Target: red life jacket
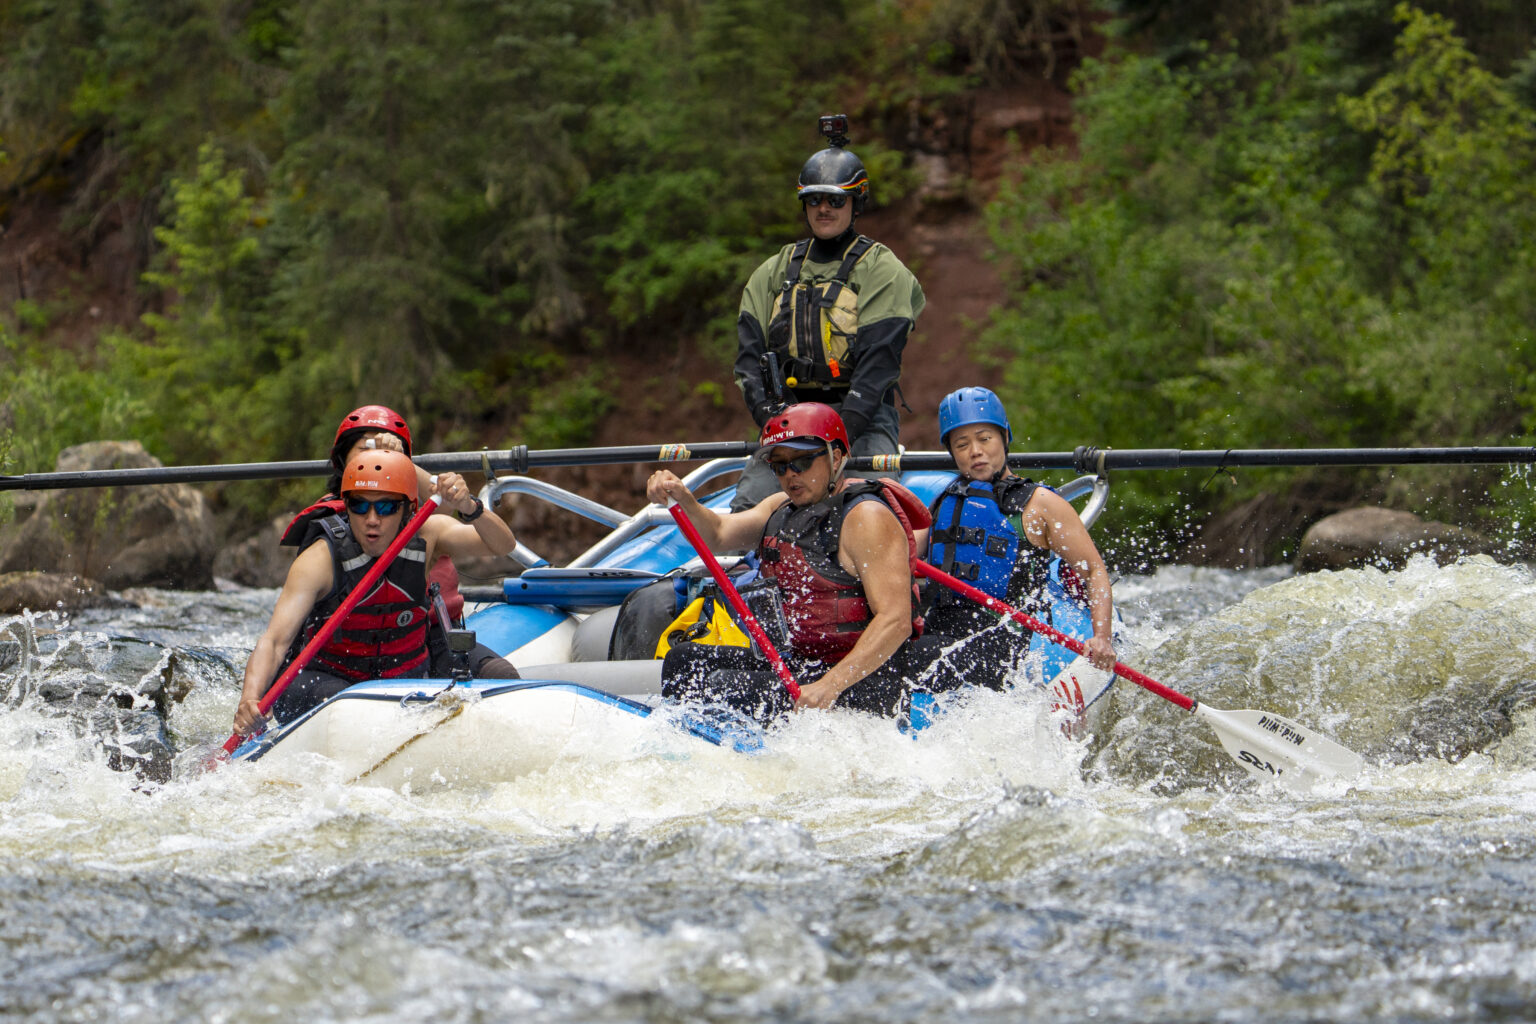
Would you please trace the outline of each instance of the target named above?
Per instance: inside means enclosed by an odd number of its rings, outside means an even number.
[[[309,667],[354,681],[405,676],[427,668],[429,653],[427,642],[429,623],[424,539],[417,535],[402,549],[370,593],[349,613],[325,645],[311,659]],[[285,668],[360,583],[375,560],[364,552],[345,521],[336,515],[314,520],[321,538],[329,545],[333,566],[333,588],[317,603],[284,660]]]
[[[853,649],[872,617],[860,580],[841,567],[838,558],[840,535],[847,508],[859,498],[875,496],[894,512],[906,535],[910,562],[917,555],[912,522],[923,528],[930,524],[927,509],[915,495],[890,480],[858,481],[850,483],[823,501],[799,508],[787,502],[774,511],[768,522],[758,551],[764,576],[774,580],[779,588],[793,651],[802,657],[815,658],[834,665]],[[918,611],[916,587],[913,591],[913,635],[922,632],[923,621]]]
[[[333,515],[346,519],[345,502],[339,498],[329,496],[313,504],[296,515],[285,530],[280,540],[282,546],[296,546],[303,550],[320,537],[318,521]],[[459,589],[459,574],[451,559],[445,555],[436,559],[428,574],[428,581],[439,583],[440,595],[444,599],[451,622],[462,623],[465,601]]]

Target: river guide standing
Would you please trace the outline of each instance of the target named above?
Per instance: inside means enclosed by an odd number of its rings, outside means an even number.
[[[869,201],[869,178],[861,160],[848,149],[848,119],[840,114],[819,119],[830,146],[809,157],[800,173],[796,192],[812,237],[791,243],[757,268],[744,288],[738,321],[738,351],[733,376],[759,429],[783,403],[816,402],[833,407],[845,423],[853,457],[898,453],[900,423],[897,404],[903,349],[926,300],[919,282],[889,248],[857,232],[853,225]],[[753,460],[743,473],[731,511],[749,510],[777,490],[776,482],[762,462]],[[771,351],[777,358],[777,374],[773,380],[766,358]]]
[[[291,720],[358,681],[429,674],[431,655],[428,645],[430,606],[426,568],[437,555],[460,558],[506,555],[517,543],[509,527],[497,516],[487,514],[459,474],[439,474],[434,490],[463,522],[432,515],[395,559],[382,578],[281,695],[271,710],[280,722]],[[233,721],[237,735],[251,735],[260,725],[259,699],[341,604],[414,515],[418,497],[417,468],[403,452],[374,449],[348,459],[340,488],[346,513],[321,520],[320,538],[301,551],[290,568],[267,628],[258,639],[245,670],[241,698]]]
[[[764,426],[756,458],[780,484],[781,492],[742,512],[723,514],[704,507],[673,472],[660,469],[649,478],[646,495],[655,503],[678,502],[712,551],[757,548],[764,576],[775,583],[789,635],[780,653],[801,682],[800,699],[792,702],[776,675],[748,648],[698,643],[674,643],[662,664],[663,695],[670,699],[726,703],[764,723],[795,709],[843,707],[884,715],[902,714],[914,680],[941,690],[923,677],[944,651],[942,642],[918,634],[910,557],[917,548],[910,517],[926,523],[926,510],[914,495],[894,483],[848,479],[844,474],[849,448],[847,432],[836,411],[821,403],[800,403],[773,415]]]
[[[1094,634],[1085,644],[1089,659],[1099,670],[1114,668],[1112,587],[1103,559],[1073,506],[1050,488],[1016,476],[1006,464],[1011,428],[1001,401],[990,389],[969,386],[948,394],[939,405],[941,441],[955,459],[960,475],[934,500],[926,561],[1027,614],[1049,620],[1049,606],[1044,593],[1053,554],[1062,560],[1061,578],[1068,591],[1090,610]],[[1032,634],[970,600],[931,582],[926,584],[925,623],[935,635],[965,640],[949,657],[963,661],[955,667],[972,683],[1002,689],[1027,652]]]

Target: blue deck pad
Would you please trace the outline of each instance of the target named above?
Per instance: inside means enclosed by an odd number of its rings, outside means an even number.
[[[491,606],[470,616],[465,625],[475,632],[478,642],[503,655],[515,651],[561,625],[570,618],[567,614],[551,606],[499,604]]]
[[[529,568],[519,576],[506,579],[503,585],[504,598],[509,604],[526,605],[544,605],[561,608],[584,608],[620,604],[631,592],[660,578],[663,574],[642,570],[613,567],[587,569],[549,568]]]

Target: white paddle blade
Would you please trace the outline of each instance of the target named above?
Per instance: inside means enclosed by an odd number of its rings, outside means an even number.
[[[1308,727],[1270,712],[1253,710],[1225,711],[1197,703],[1194,713],[1212,726],[1225,750],[1255,777],[1281,783],[1298,792],[1309,792],[1318,781],[1327,778],[1351,779],[1362,771],[1365,762],[1359,755]]]

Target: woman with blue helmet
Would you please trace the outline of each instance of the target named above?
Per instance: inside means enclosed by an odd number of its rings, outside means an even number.
[[[1094,636],[1085,643],[1090,660],[1098,669],[1111,669],[1116,660],[1112,635],[1113,610],[1111,587],[1105,564],[1074,507],[1051,489],[1011,473],[1006,460],[1012,431],[1004,407],[992,390],[966,386],[944,397],[938,410],[941,440],[957,463],[959,475],[935,500],[927,561],[1020,610],[1038,617],[1049,613],[1044,594],[1052,555],[1061,558],[1063,583],[1081,583],[1079,594],[1090,610]],[[1028,648],[1029,638],[979,605],[930,582],[930,610],[925,621],[930,632],[952,638],[971,638],[965,654],[977,662],[966,678],[1001,689]]]

